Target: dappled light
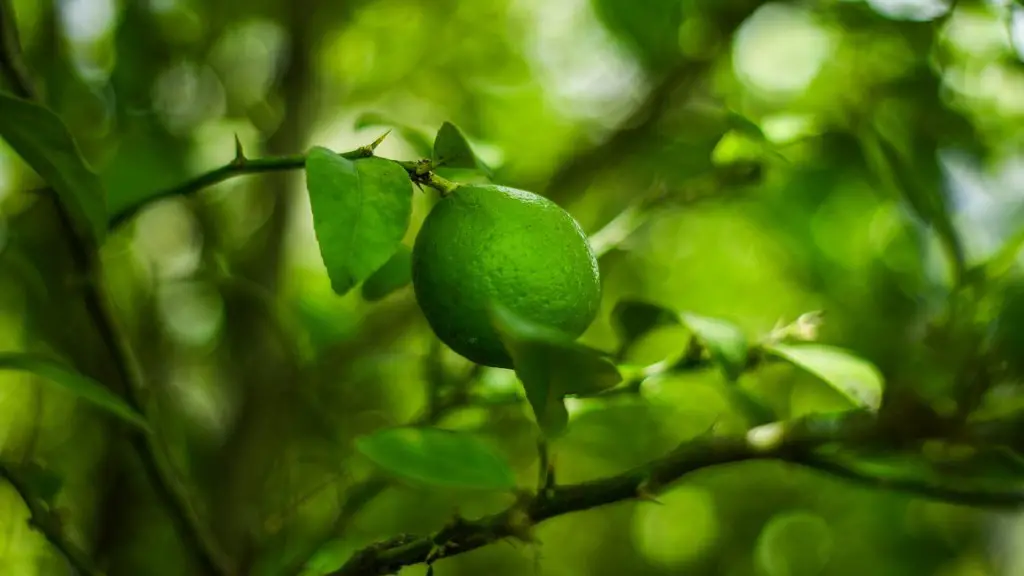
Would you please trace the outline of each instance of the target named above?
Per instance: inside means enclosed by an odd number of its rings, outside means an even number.
[[[483,0],[225,1],[0,0],[0,574],[15,576],[590,576],[1019,576],[1024,566],[1024,13],[1019,0]]]

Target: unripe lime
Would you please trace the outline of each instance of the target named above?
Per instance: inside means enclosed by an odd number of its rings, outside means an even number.
[[[436,336],[453,350],[471,361],[492,367],[511,368],[513,363],[491,323],[491,305],[500,305],[523,319],[554,328],[573,338],[582,334],[595,318],[602,297],[597,261],[584,232],[571,215],[553,202],[533,193],[495,185],[463,185],[437,203],[430,212],[416,238],[413,254],[413,284],[418,303]]]

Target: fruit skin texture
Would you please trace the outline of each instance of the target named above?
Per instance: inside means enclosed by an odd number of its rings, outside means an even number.
[[[499,368],[512,368],[512,362],[491,323],[490,305],[498,304],[526,320],[556,328],[572,338],[580,336],[596,317],[601,297],[600,277],[596,258],[580,225],[564,210],[552,201],[530,192],[494,185],[462,185],[432,208],[416,238],[413,253],[413,286],[419,305],[436,335],[455,352],[476,363]]]

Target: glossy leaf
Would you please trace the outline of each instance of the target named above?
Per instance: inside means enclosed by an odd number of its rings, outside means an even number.
[[[447,168],[476,169],[489,176],[493,175],[491,169],[479,159],[473,151],[468,141],[460,130],[454,125],[449,122],[444,122],[437,133],[434,142],[432,159],[435,165]]]
[[[62,204],[68,210],[77,233],[82,240],[93,246],[101,244],[105,238],[107,227],[106,195],[100,177],[95,173],[82,156],[72,135],[61,119],[50,110],[33,102],[0,91],[0,137],[50,186],[55,190]]]
[[[436,486],[490,490],[512,489],[516,487],[515,475],[506,461],[488,444],[473,434],[433,428],[402,427],[386,429],[358,438],[355,443],[357,450],[376,464],[389,472],[417,482]]]
[[[324,148],[317,147],[310,151],[306,164],[306,178],[313,218],[313,223],[321,254],[334,291],[342,296],[384,265],[397,251],[408,227],[412,209],[412,187],[406,171],[393,162],[378,158],[348,160]]]
[[[646,334],[658,328],[668,326],[677,325],[681,322],[677,313],[665,307],[652,303],[639,300],[625,299],[618,302],[612,312],[612,323],[621,341],[626,345],[631,344]]]
[[[46,381],[57,385],[123,421],[139,429],[148,431],[149,427],[144,417],[118,396],[98,382],[73,370],[69,367],[39,356],[26,354],[10,353],[0,355],[0,370],[12,370],[28,372],[40,377]]]
[[[725,320],[710,318],[684,312],[681,317],[685,325],[693,332],[695,336],[707,349],[712,359],[722,370],[727,379],[733,381],[739,378],[746,367],[749,349],[746,337],[740,328]]]
[[[432,156],[432,144],[429,135],[423,131],[403,123],[395,122],[378,113],[369,112],[360,116],[355,122],[355,128],[359,129],[375,127],[389,127],[397,131],[398,135],[411,146],[417,155],[426,158]]]
[[[557,436],[564,431],[568,418],[563,399],[567,396],[584,396],[598,393],[617,385],[623,379],[616,367],[603,353],[580,344],[558,331],[523,319],[504,308],[497,306],[491,309],[494,325],[513,362],[516,373],[523,386],[539,426],[549,436]]]
[[[776,344],[765,347],[767,351],[816,376],[837,390],[856,405],[878,410],[881,402],[884,384],[882,375],[874,365],[842,349],[818,344]]]
[[[376,271],[363,283],[361,292],[364,299],[368,301],[378,301],[411,283],[412,279],[412,254],[409,248],[402,245],[383,266]]]

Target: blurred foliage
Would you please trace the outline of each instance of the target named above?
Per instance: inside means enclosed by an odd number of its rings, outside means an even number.
[[[919,413],[946,413],[967,402],[986,415],[1023,409],[1024,260],[1019,249],[1024,213],[1024,6],[1000,0],[820,0],[809,2],[734,0],[495,0],[221,1],[11,0],[27,66],[44,100],[62,119],[106,188],[110,215],[233,160],[236,136],[247,157],[355,149],[394,129],[376,152],[408,161],[430,156],[436,128],[448,125],[446,177],[533,189],[558,201],[592,234],[644,198],[656,206],[601,258],[603,310],[581,341],[632,368],[679,356],[689,330],[659,307],[729,323],[727,332],[702,324],[725,369],[654,375],[636,395],[564,399],[569,426],[550,446],[559,482],[586,481],[626,470],[710,429],[743,431],[751,422],[738,398],[752,399],[782,418],[846,409],[849,403],[816,375],[780,361],[737,375],[741,344],[815,309],[826,311],[819,339],[870,361],[885,376],[887,401],[904,427],[924,426]],[[426,487],[399,478],[376,485],[379,469],[356,445],[371,433],[433,417],[439,427],[471,433],[509,462],[520,486],[536,482],[537,429],[510,370],[478,370],[436,344],[398,267],[366,288],[336,295],[321,258],[301,172],[284,172],[227,179],[195,195],[156,200],[110,234],[101,252],[103,290],[145,383],[147,408],[177,474],[196,496],[219,541],[252,575],[329,573],[357,549],[379,538],[438,529],[456,512],[467,517],[501,510],[507,496],[484,491]],[[660,496],[661,506],[636,501],[563,516],[537,526],[538,545],[494,545],[438,562],[436,574],[935,575],[1015,575],[1024,572],[1022,518],[860,487],[781,463],[755,462],[701,471]],[[0,371],[2,461],[19,465],[75,543],[93,552],[109,576],[201,574],[109,415],[31,372]],[[0,351],[57,355],[95,381],[122,385],[84,304],[71,250],[40,180],[10,142],[0,146]],[[20,494],[0,487],[0,573],[22,576],[73,574],[65,561],[31,525]],[[407,247],[437,194],[414,191]],[[622,323],[617,306],[626,300],[659,304]],[[963,376],[983,370],[994,383],[989,390],[963,389]],[[894,474],[920,473],[909,456]],[[1019,465],[992,473],[1021,480]],[[465,395],[485,400],[455,409]]]

